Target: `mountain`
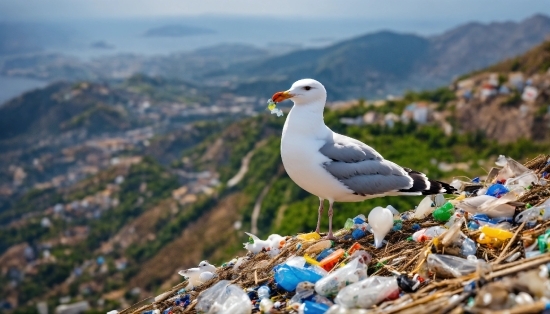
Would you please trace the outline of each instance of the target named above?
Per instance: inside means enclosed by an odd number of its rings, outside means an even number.
[[[165,26],[157,27],[149,29],[145,32],[144,36],[149,37],[180,37],[197,35],[210,34],[215,33],[215,31],[209,29],[201,28],[194,27],[185,25],[167,25]]]
[[[332,91],[332,99],[347,99],[359,97],[379,97],[394,93],[401,93],[407,89],[420,89],[433,88],[444,84],[456,76],[485,67],[501,60],[515,56],[544,41],[550,33],[550,18],[543,15],[536,15],[519,23],[508,22],[484,24],[474,23],[463,25],[437,36],[426,38],[409,34],[401,34],[385,31],[354,38],[325,48],[302,50],[252,63],[235,65],[226,71],[239,74],[235,90],[239,89],[241,85],[249,86],[252,81],[273,82],[284,80],[292,82],[299,78],[312,77],[319,79]]]
[[[22,313],[35,312],[35,305],[43,300],[51,311],[67,296],[72,302],[85,301],[97,312],[124,308],[166,290],[182,280],[176,271],[194,266],[205,258],[217,266],[245,253],[241,245],[247,238],[243,231],[254,230],[262,239],[271,233],[290,234],[314,230],[316,222],[318,199],[299,188],[286,174],[280,159],[280,133],[285,120],[266,113],[219,122],[219,116],[211,115],[198,122],[189,121],[163,133],[152,124],[148,128],[132,129],[124,133],[125,139],[133,140],[137,147],[99,149],[97,139],[79,142],[60,149],[62,154],[49,153],[33,159],[16,158],[10,173],[0,173],[0,179],[12,174],[24,185],[47,169],[58,167],[57,175],[11,197],[11,201],[0,205],[0,301]],[[539,117],[548,124],[550,117],[528,115],[518,120],[522,100],[511,84],[509,92],[482,99],[480,92],[496,73],[500,86],[508,86],[507,77],[522,70],[525,80],[533,78],[532,86],[545,92],[528,107],[535,111],[547,105],[549,47],[546,43],[523,55],[462,78],[447,87],[421,93],[409,92],[402,98],[378,104],[356,101],[341,109],[326,109],[324,117],[327,125],[334,130],[368,143],[388,159],[405,166],[420,170],[432,177],[446,181],[459,176],[474,177],[481,167],[488,169],[500,153],[522,161],[550,149],[548,138],[539,138],[537,142],[525,137],[508,143],[498,143],[502,138],[516,136],[508,133],[497,134],[500,126],[511,129],[510,124],[529,126]],[[127,95],[121,101],[134,101],[138,104],[148,98],[157,110],[149,113],[158,114],[171,108],[181,92],[193,97],[194,84],[139,75],[113,87],[91,84],[72,100],[101,99],[100,88],[108,88],[109,94]],[[334,226],[343,226],[347,218],[367,213],[371,208],[390,204],[399,210],[413,209],[422,197],[386,197],[355,203],[337,203],[334,218]],[[406,122],[413,104],[421,104],[432,113],[428,124]],[[73,88],[82,89],[82,84],[72,87],[60,84],[38,91],[43,99],[55,99]],[[109,144],[121,134],[114,132],[100,138]],[[482,111],[485,119],[499,122],[483,125],[475,114]],[[78,169],[89,169],[96,166],[96,171],[77,177]],[[477,121],[479,131],[467,124],[468,120]],[[59,170],[59,164],[68,162],[72,168]],[[464,97],[464,86],[470,88],[471,98]],[[388,117],[403,117],[393,123],[386,122]],[[76,179],[60,179],[72,172]],[[327,218],[322,219],[322,229],[327,230]],[[376,117],[370,124],[363,121],[370,116]],[[32,127],[37,120],[26,118]],[[23,127],[18,136],[27,134]],[[140,146],[144,138],[149,144]],[[6,193],[5,184],[0,191]]]

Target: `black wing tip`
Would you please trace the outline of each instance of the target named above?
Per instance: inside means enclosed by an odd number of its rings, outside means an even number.
[[[449,184],[439,181],[431,180],[426,177],[423,173],[406,168],[404,168],[407,172],[409,176],[413,179],[413,184],[412,188],[400,190],[400,192],[421,192],[422,195],[447,194],[454,194],[457,190]]]
[[[423,195],[444,194],[453,194],[457,192],[457,190],[453,187],[447,183],[439,181],[429,180],[427,180],[431,183],[430,185],[430,189],[426,190],[422,192]]]

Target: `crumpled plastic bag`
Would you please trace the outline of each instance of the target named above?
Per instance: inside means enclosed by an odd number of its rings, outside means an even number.
[[[513,217],[515,210],[514,202],[518,199],[516,195],[510,193],[498,198],[487,195],[481,195],[465,199],[457,203],[456,207],[473,214],[479,214],[477,213],[485,214],[491,218],[500,217]]]
[[[336,303],[346,308],[369,308],[387,299],[393,299],[399,297],[399,289],[396,277],[389,277],[373,276],[350,285],[342,289],[335,298],[335,303]]]
[[[315,285],[315,291],[320,295],[329,297],[334,296],[343,288],[351,284],[367,278],[367,266],[368,260],[365,256],[359,255],[359,256],[350,261],[348,264],[319,280]]]
[[[252,311],[251,301],[246,293],[239,286],[232,284],[227,280],[222,280],[198,296],[196,308],[199,313],[216,314],[250,314]]]

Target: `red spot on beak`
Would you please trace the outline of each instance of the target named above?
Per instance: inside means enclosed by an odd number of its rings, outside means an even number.
[[[287,91],[276,92],[272,97],[272,100],[277,103],[281,102],[294,96]]]

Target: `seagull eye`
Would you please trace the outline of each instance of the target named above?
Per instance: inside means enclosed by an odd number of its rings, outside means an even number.
[[[312,87],[308,86],[303,87],[303,89],[307,91],[308,91],[312,89]]]

